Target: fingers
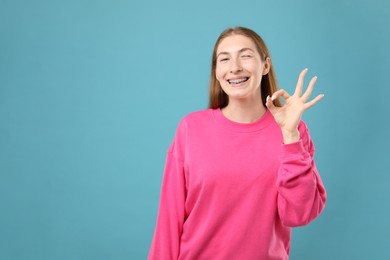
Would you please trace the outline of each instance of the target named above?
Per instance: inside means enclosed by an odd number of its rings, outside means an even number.
[[[298,78],[298,80],[294,94],[295,95],[301,96],[303,88],[304,80],[304,78],[308,70],[306,67],[304,70],[302,70]]]
[[[313,90],[315,83],[317,79],[317,76],[316,76],[312,78],[309,84],[307,89],[304,94],[303,94],[301,98],[302,98],[303,102],[306,102],[310,96]]]
[[[296,88],[294,94],[288,103],[293,104],[300,104],[301,108],[303,106],[304,110],[305,110],[313,106],[320,100],[325,96],[322,93],[309,102],[305,103],[310,97],[313,91],[315,84],[317,80],[317,76],[313,77],[310,81],[308,86],[306,90],[302,95],[303,90],[304,78],[307,73],[308,69],[302,70],[299,76]],[[273,110],[278,109],[274,105],[272,101],[280,97],[286,100],[290,98],[290,95],[283,89],[281,89],[272,94],[271,98],[267,97],[266,105],[270,110],[273,109]]]
[[[313,106],[324,97],[324,94],[319,94],[321,95],[316,96],[314,99],[309,102],[304,104],[304,106],[305,110],[312,107]]]
[[[276,99],[281,96],[282,97],[286,100],[287,99],[291,96],[283,89],[281,89],[273,93],[272,98],[271,96],[272,101]]]

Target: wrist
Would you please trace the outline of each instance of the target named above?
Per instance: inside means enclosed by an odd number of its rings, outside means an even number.
[[[288,144],[292,143],[297,142],[300,140],[300,134],[298,130],[298,129],[292,131],[290,130],[284,130],[282,129],[283,140],[284,144]]]

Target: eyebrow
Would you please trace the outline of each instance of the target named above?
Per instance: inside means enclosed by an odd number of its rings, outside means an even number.
[[[241,49],[237,52],[241,53],[248,50],[252,52],[254,52],[254,50],[250,48],[243,48]],[[228,52],[220,52],[221,53],[217,54],[217,58],[219,55],[227,55],[230,53]]]

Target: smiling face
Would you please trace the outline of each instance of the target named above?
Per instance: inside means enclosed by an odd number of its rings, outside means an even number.
[[[225,37],[220,43],[217,49],[216,56],[217,54],[215,75],[222,89],[228,96],[230,102],[233,99],[250,99],[261,100],[260,87],[262,76],[268,73],[270,66],[270,60],[268,57],[264,60],[260,55],[253,41],[248,37],[238,34]]]

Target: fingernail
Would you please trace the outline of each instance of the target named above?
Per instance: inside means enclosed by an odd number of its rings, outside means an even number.
[[[274,101],[275,97],[274,98],[272,95],[271,100]]]
[[[269,94],[266,99],[266,102],[268,102],[269,98]]]

